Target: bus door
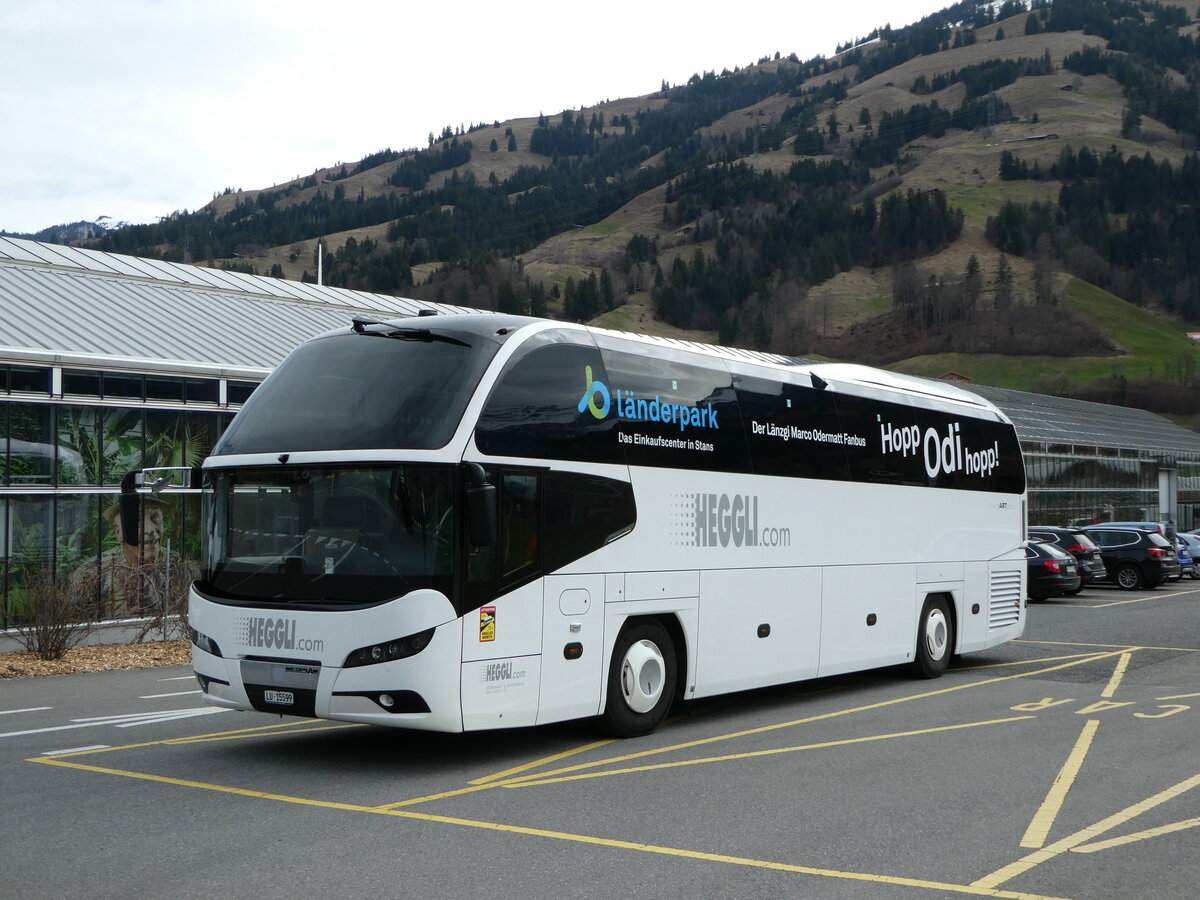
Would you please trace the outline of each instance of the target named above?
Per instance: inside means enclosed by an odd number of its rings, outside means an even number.
[[[540,474],[529,470],[490,469],[487,476],[497,489],[497,538],[495,546],[467,548],[465,597],[468,610],[464,616],[461,696],[464,730],[533,725],[537,714],[542,645],[543,593],[541,570]]]

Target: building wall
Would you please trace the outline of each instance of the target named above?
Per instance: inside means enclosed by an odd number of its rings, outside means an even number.
[[[24,609],[23,584],[31,571],[55,572],[70,580],[71,587],[99,604],[101,616],[128,615],[138,604],[118,595],[125,589],[104,564],[122,559],[113,518],[120,480],[128,471],[149,467],[197,465],[204,459],[254,384],[200,376],[0,363],[0,628],[20,623]],[[167,570],[165,584],[195,569],[199,552],[199,495],[178,493],[155,504],[144,530],[148,535],[134,565],[147,567],[147,554]]]
[[[1056,525],[1087,524],[1109,521],[1172,521],[1180,531],[1200,526],[1200,462],[1174,457],[1149,458],[1135,451],[1112,448],[1091,448],[1089,453],[1065,448],[1047,452],[1042,445],[1024,447],[1028,486],[1029,521],[1034,524]]]

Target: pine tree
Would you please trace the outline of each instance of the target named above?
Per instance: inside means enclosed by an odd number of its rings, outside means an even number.
[[[1009,309],[1013,303],[1013,275],[1005,253],[1000,253],[998,260],[996,274],[994,280],[993,300],[995,309],[1000,310]]]
[[[615,299],[613,286],[611,277],[607,268],[602,268],[599,283],[601,299],[605,308],[609,310],[613,309],[615,305]]]
[[[982,294],[983,279],[980,265],[976,256],[972,254],[969,258],[964,275],[963,289],[964,311],[965,317],[969,318],[973,317]]]

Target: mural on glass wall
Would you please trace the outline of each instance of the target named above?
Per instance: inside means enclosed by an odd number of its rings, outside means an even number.
[[[199,465],[232,414],[154,409],[24,403],[0,403],[0,421],[8,437],[0,446],[0,483],[13,488],[28,487],[31,493],[0,496],[0,539],[3,549],[1,626],[19,624],[27,612],[22,589],[23,573],[48,570],[65,577],[78,597],[80,611],[107,617],[143,615],[159,618],[182,609],[199,554],[199,498],[195,495],[163,495],[144,500],[139,532],[132,543],[124,543],[116,507],[117,484],[128,471],[144,468]]]
[[[169,499],[147,496],[142,499],[139,531],[129,543],[124,538],[117,504],[110,501],[102,516],[107,526],[106,547],[97,557],[84,562],[76,568],[73,580],[82,598],[90,591],[97,591],[102,616],[152,615],[177,606],[175,593],[186,593],[186,587],[195,577],[194,568],[187,558],[172,547],[168,523],[178,517]]]

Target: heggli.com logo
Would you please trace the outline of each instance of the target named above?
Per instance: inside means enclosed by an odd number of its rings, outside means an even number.
[[[576,407],[580,413],[588,412],[597,419],[605,419],[615,406],[616,416],[623,420],[637,422],[650,421],[678,425],[681,432],[689,428],[719,429],[718,412],[711,404],[685,405],[662,400],[657,393],[653,398],[638,396],[634,391],[617,389],[614,395],[603,381],[594,379],[592,368],[586,365],[585,370],[586,388]]]
[[[681,546],[711,548],[790,547],[791,543],[790,528],[760,524],[759,511],[759,496],[750,494],[685,493],[674,495],[672,516],[675,543]]]

